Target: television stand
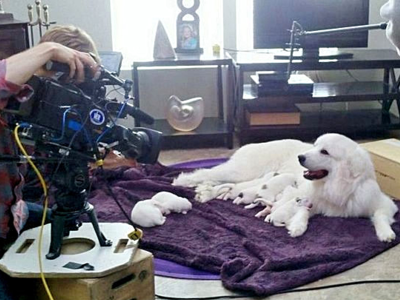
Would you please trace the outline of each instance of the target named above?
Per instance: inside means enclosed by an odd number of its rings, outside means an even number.
[[[384,49],[352,49],[353,57],[349,59],[337,60],[293,60],[292,71],[318,71],[357,70],[382,70],[383,78],[375,81],[349,80],[344,83],[340,76],[337,82],[314,82],[312,94],[293,93],[283,90],[281,94],[258,95],[247,79],[250,74],[260,71],[272,71],[283,72],[287,70],[288,61],[274,59],[272,53],[229,52],[237,72],[237,97],[234,103],[235,128],[240,144],[259,142],[276,139],[291,138],[307,140],[312,140],[324,133],[333,132],[344,134],[354,138],[380,135],[388,131],[400,129],[400,93],[399,89],[400,80],[395,73],[395,69],[400,68],[400,58],[396,51]],[[253,125],[249,122],[249,113],[261,113],[266,112],[266,107],[274,105],[277,110],[283,112],[288,103],[300,109],[300,120],[297,124],[277,122],[275,124]],[[325,107],[324,103],[341,103],[333,109]],[[371,104],[347,105],[345,103],[365,102],[366,100]],[[308,109],[304,104],[313,105],[312,109]]]
[[[293,57],[295,59],[312,59],[316,60],[323,59],[350,59],[353,57],[353,53],[351,52],[334,49],[330,49],[328,48],[326,49],[306,49],[298,50],[294,52]],[[284,53],[276,54],[274,55],[274,59],[288,60],[290,55],[289,51],[288,53]]]

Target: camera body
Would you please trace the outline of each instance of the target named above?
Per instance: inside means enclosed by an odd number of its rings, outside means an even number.
[[[98,151],[100,143],[112,144],[112,148],[119,151],[129,158],[133,158],[142,163],[153,163],[157,161],[161,145],[162,133],[146,128],[135,128],[129,129],[116,123],[118,118],[123,118],[129,115],[138,118],[145,123],[150,123],[154,121],[150,116],[128,103],[131,86],[131,81],[122,79],[102,68],[99,76],[95,79],[87,79],[83,85],[64,84],[50,78],[32,77],[28,84],[34,89],[34,94],[31,99],[24,103],[19,103],[11,98],[5,111],[12,115],[12,124],[24,124],[25,129],[22,133],[24,140],[30,140],[41,151],[54,153],[57,148],[79,153],[89,161],[95,160],[94,156]],[[105,95],[108,85],[117,85],[123,88],[125,92],[125,102],[121,103],[114,99],[108,99]]]

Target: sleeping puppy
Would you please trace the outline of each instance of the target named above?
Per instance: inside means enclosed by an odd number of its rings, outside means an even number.
[[[140,201],[136,204],[132,210],[131,215],[131,219],[134,223],[143,227],[150,227],[162,225],[165,223],[166,219],[165,215],[167,215],[173,212],[185,214],[192,209],[192,205],[190,201],[185,198],[179,197],[171,193],[167,192],[159,192],[150,199]]]
[[[138,202],[133,208],[131,212],[131,220],[136,224],[143,227],[150,227],[162,225],[166,222],[166,218],[163,214],[162,209],[154,200],[150,199],[148,200],[143,200]]]
[[[161,208],[163,214],[168,214],[172,212],[180,213],[185,214],[190,210],[192,209],[192,204],[188,199],[181,197],[179,197],[172,193],[168,192],[160,192],[158,193],[152,197],[152,199],[156,204],[157,206]]]
[[[272,206],[272,209],[270,214],[266,216],[265,221],[266,222],[278,227],[286,226],[289,229],[294,216],[303,215],[307,217],[309,210],[313,207],[312,203],[309,199],[305,198],[295,198],[288,201],[281,205],[276,207]],[[291,234],[290,229],[288,234]]]
[[[367,217],[371,219],[379,240],[387,242],[394,240],[396,236],[390,225],[394,222],[394,216],[398,209],[392,200],[382,192],[376,180],[374,167],[367,151],[350,139],[342,135],[336,134],[325,134],[317,139],[313,148],[298,156],[299,163],[307,169],[304,173],[304,177],[309,180],[300,187],[300,193],[306,194],[313,204],[311,214],[321,214],[326,216],[345,217]],[[292,222],[290,230],[295,237],[301,235],[307,230],[308,217],[298,218],[297,222]]]
[[[257,186],[263,185],[270,180],[270,179],[279,174],[271,172],[268,172],[260,178],[257,178],[253,180],[248,181],[240,182],[236,184],[232,183],[227,183],[220,185],[215,186],[213,189],[214,195],[213,193],[213,198],[225,200],[231,199],[235,200],[241,194],[243,195],[244,190]]]
[[[275,202],[280,199],[284,190],[289,187],[297,188],[296,175],[288,173],[283,173],[285,174],[280,174],[272,178],[264,185],[260,188],[257,194],[258,198],[264,199],[268,201]]]

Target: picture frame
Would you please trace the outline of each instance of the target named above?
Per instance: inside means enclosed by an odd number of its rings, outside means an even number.
[[[203,49],[200,46],[199,22],[200,21],[196,20],[190,21],[182,20],[177,19],[177,47],[175,48],[175,52],[178,53],[199,54],[203,53]]]

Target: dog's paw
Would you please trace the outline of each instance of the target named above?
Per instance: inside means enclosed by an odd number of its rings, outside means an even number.
[[[288,232],[291,237],[297,237],[303,235],[307,229],[307,224],[297,223],[298,224],[292,223],[288,226]]]
[[[215,189],[214,190],[214,186],[211,182],[209,183],[200,184],[196,187],[195,191],[196,193],[195,200],[199,202],[204,203],[216,198]]]
[[[381,231],[377,232],[378,239],[383,242],[393,242],[391,241],[395,240],[396,236],[395,232],[390,228],[385,230],[379,230]]]
[[[231,195],[231,192],[234,186],[234,184],[223,184],[221,185],[216,186],[213,188],[213,192],[215,193],[217,199],[223,200],[227,200],[230,199]]]
[[[173,180],[172,185],[177,186],[181,186],[192,187],[196,186],[197,182],[195,182],[192,178],[192,174],[187,174],[183,173]]]

